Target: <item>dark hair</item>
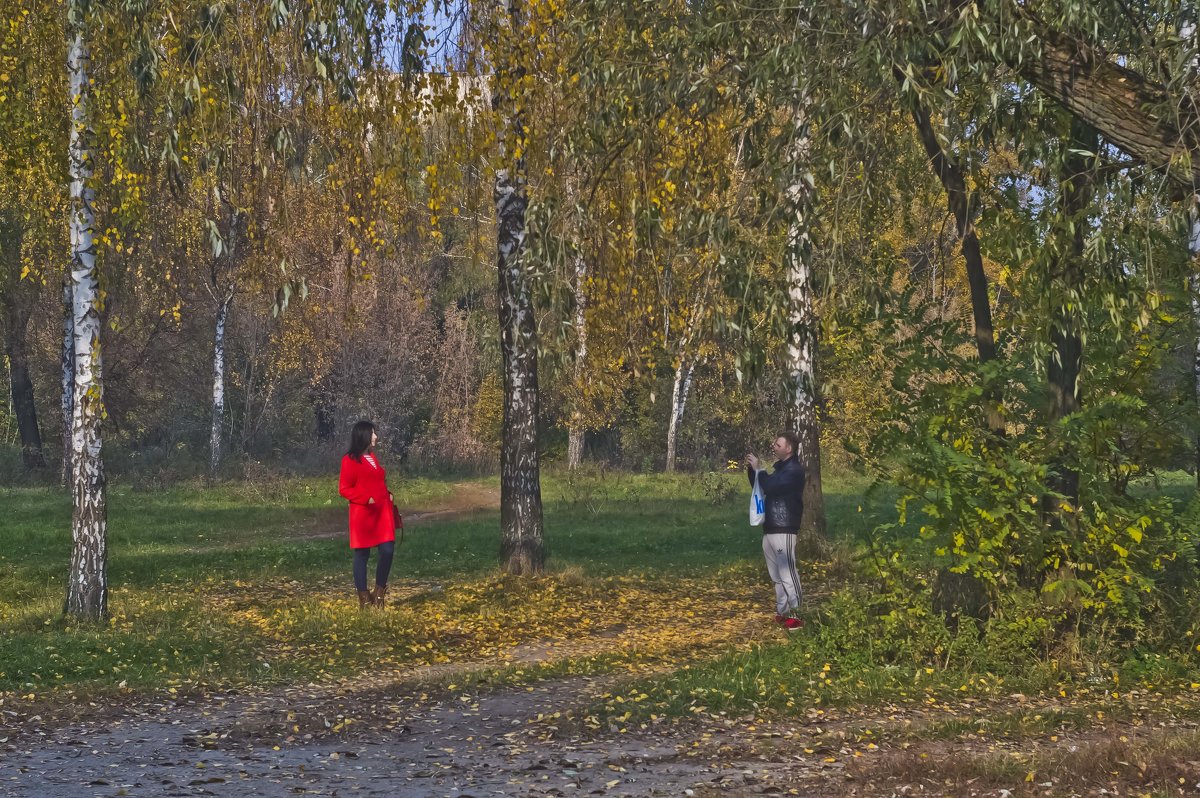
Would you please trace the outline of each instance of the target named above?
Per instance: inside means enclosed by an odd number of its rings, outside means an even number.
[[[794,456],[799,454],[799,437],[794,431],[783,431],[778,433],[775,439],[782,438],[788,441],[792,449]]]
[[[372,436],[375,430],[374,424],[368,420],[360,420],[354,426],[351,433],[350,444],[347,454],[356,461],[360,461],[363,454],[370,448]]]

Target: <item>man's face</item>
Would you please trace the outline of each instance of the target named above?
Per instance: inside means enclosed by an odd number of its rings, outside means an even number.
[[[778,460],[784,460],[790,458],[794,453],[793,448],[786,438],[781,436],[775,439],[772,448],[775,455]]]

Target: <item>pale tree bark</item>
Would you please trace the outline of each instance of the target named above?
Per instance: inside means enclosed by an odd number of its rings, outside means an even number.
[[[218,300],[214,336],[212,419],[210,438],[210,475],[216,477],[220,467],[222,454],[222,437],[224,421],[226,397],[225,390],[225,339],[227,322],[234,293],[231,285]]]
[[[225,337],[228,319],[236,288],[235,277],[238,267],[247,215],[227,201],[228,193],[222,186],[215,191],[218,198],[217,208],[224,214],[225,231],[219,245],[215,244],[210,269],[210,279],[207,286],[216,308],[214,332],[212,402],[210,436],[210,477],[218,475],[222,459],[222,438],[226,405],[225,371],[226,359]],[[222,263],[226,267],[222,275]]]
[[[62,459],[60,481],[61,486],[66,487],[70,484],[72,476],[73,420],[75,371],[74,364],[74,336],[72,280],[69,272],[64,275],[62,292],[63,312],[63,331],[60,355],[61,379],[61,403]]]
[[[677,445],[678,433],[685,409],[694,371],[695,362],[693,361],[685,366],[684,360],[680,360],[675,371],[672,393],[671,412],[668,429],[666,461],[665,470],[673,473],[676,469]]]
[[[537,425],[539,410],[536,326],[530,277],[525,259],[527,182],[524,152],[527,143],[520,94],[525,68],[510,52],[518,46],[524,25],[523,0],[506,0],[501,30],[510,40],[497,43],[500,50],[508,52],[496,66],[497,89],[493,94],[493,107],[498,121],[499,165],[495,174],[494,198],[497,217],[498,309],[504,377],[504,422],[501,447],[501,482],[502,566],[509,574],[539,574],[544,568],[543,516],[541,499]]]
[[[585,366],[588,349],[588,341],[586,321],[588,264],[583,251],[583,240],[580,234],[576,253],[574,283],[574,292],[575,306],[574,323],[576,338],[576,348],[573,369],[573,377],[576,390],[581,391],[586,374]],[[583,412],[579,406],[572,409],[568,433],[568,468],[574,470],[581,465],[584,445],[585,426]]]
[[[94,192],[90,185],[93,171],[90,124],[89,51],[86,39],[85,10],[73,5],[68,70],[73,107],[69,150],[71,214],[73,338],[75,373],[72,439],[73,549],[65,610],[68,616],[83,619],[102,619],[108,614],[106,485],[102,448],[102,424],[104,416],[101,344],[101,299],[96,262]]]
[[[802,97],[795,108],[793,122],[793,137],[788,150],[789,183],[785,190],[789,223],[787,245],[784,255],[784,266],[788,287],[789,338],[786,346],[792,420],[799,442],[798,458],[806,473],[800,534],[811,545],[824,539],[827,532],[821,473],[820,431],[817,404],[819,386],[817,374],[818,323],[812,264],[814,250],[811,235],[815,211],[814,180],[809,167],[811,144],[806,96]]]

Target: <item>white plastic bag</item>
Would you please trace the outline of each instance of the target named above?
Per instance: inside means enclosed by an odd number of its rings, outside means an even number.
[[[749,521],[751,526],[758,526],[763,524],[765,519],[765,495],[759,484],[758,475],[756,471],[749,507]]]

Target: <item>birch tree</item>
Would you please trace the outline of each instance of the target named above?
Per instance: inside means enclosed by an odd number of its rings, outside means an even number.
[[[576,242],[574,254],[574,272],[573,276],[575,349],[572,369],[574,384],[581,387],[587,376],[586,367],[588,352],[587,307],[588,301],[588,278],[589,272],[584,241],[583,208],[577,204],[576,211]],[[576,469],[582,462],[585,430],[584,415],[578,402],[572,407],[568,433],[568,469]]]
[[[67,70],[72,102],[69,139],[71,275],[74,374],[72,442],[72,487],[74,506],[72,526],[73,548],[65,609],[68,616],[95,621],[106,617],[108,608],[106,483],[102,449],[102,426],[104,415],[101,319],[102,300],[97,266],[95,194],[91,183],[93,176],[93,156],[91,122],[90,51],[90,10],[84,2],[73,2],[69,5],[67,33],[69,48]]]
[[[811,539],[824,537],[826,530],[821,474],[820,429],[817,411],[817,344],[818,320],[813,282],[813,244],[810,230],[814,227],[815,201],[815,184],[811,169],[811,150],[808,94],[802,90],[794,106],[792,138],[787,151],[787,181],[785,194],[788,229],[784,260],[788,297],[789,334],[786,346],[792,419],[800,442],[798,455],[805,472],[804,506],[800,532]]]
[[[525,94],[529,80],[521,40],[527,34],[524,0],[507,0],[494,27],[494,70],[493,111],[496,119],[498,152],[494,178],[494,197],[497,225],[498,306],[504,388],[504,421],[501,446],[501,560],[506,572],[519,575],[540,573],[544,566],[543,519],[540,480],[537,424],[539,408],[536,319],[534,313],[530,266],[525,256],[527,195],[526,152],[529,143],[525,117]]]
[[[62,311],[63,327],[60,342],[60,371],[61,375],[60,398],[60,423],[62,442],[60,485],[66,488],[71,482],[73,471],[73,434],[75,363],[73,295],[73,283],[70,272],[65,270],[62,283]]]

